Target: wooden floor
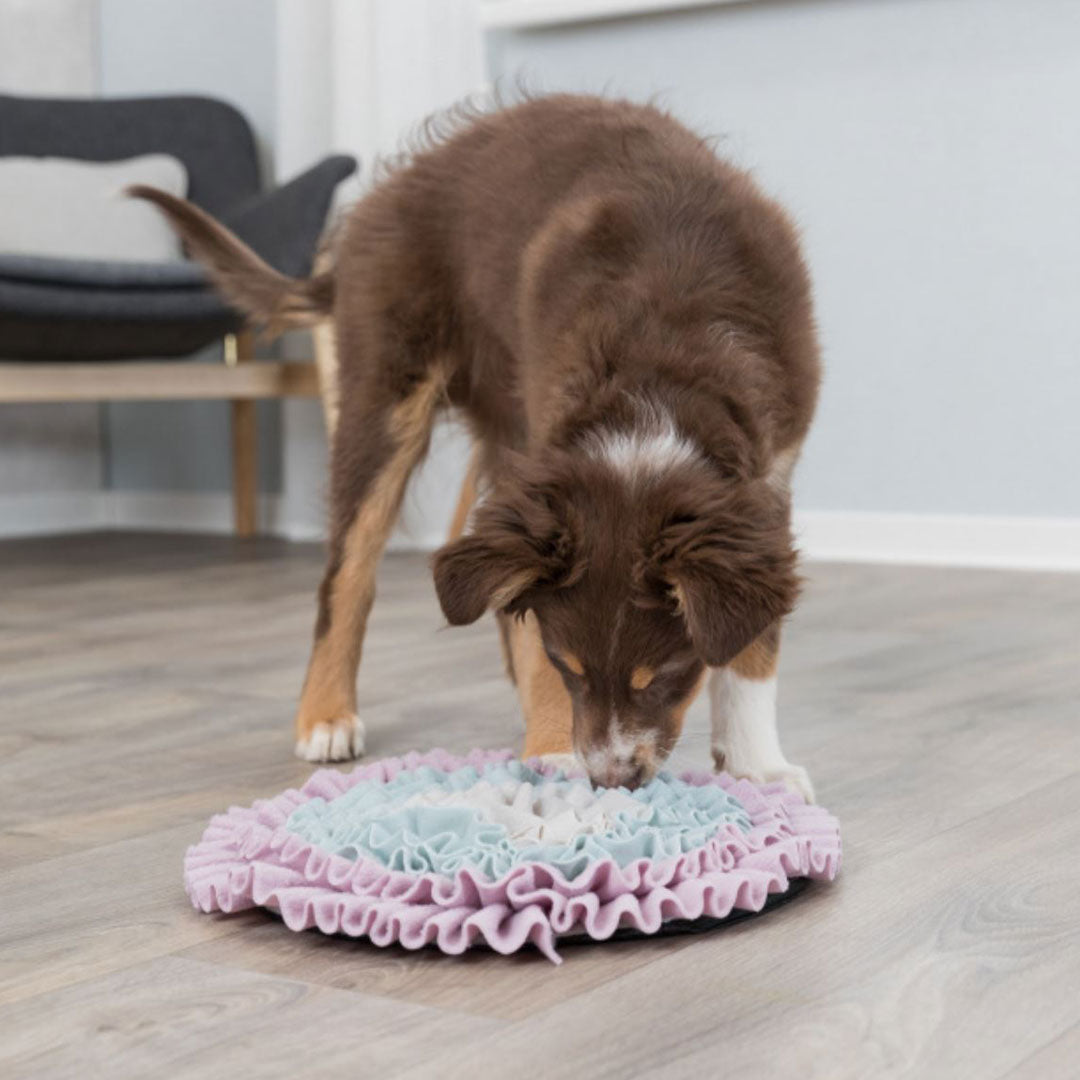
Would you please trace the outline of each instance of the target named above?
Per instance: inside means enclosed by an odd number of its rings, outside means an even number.
[[[535,955],[446,957],[291,932],[265,913],[210,918],[191,910],[181,886],[181,856],[213,812],[302,782],[311,768],[291,757],[290,715],[305,661],[321,555],[316,548],[275,542],[105,534],[0,543],[0,1075],[7,1077],[604,1077],[1065,1078],[1080,1074],[1080,576],[816,565],[786,641],[781,702],[788,755],[809,768],[822,801],[842,819],[846,864],[835,886],[816,888],[766,916],[708,936],[567,948],[561,969]],[[423,558],[394,556],[385,563],[359,689],[372,753],[509,744],[520,738],[513,697],[501,674],[493,624],[443,631]],[[677,756],[680,765],[706,762],[706,718],[699,701]]]

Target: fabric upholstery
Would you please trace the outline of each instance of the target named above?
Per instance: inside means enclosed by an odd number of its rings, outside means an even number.
[[[43,283],[92,289],[137,288],[150,289],[198,288],[208,285],[207,276],[202,266],[194,261],[182,259],[166,263],[149,263],[128,261],[67,259],[26,255],[0,255],[0,290],[5,282]]]
[[[48,256],[61,259],[132,260],[161,263],[179,260],[182,256],[177,236],[152,206],[123,196],[124,189],[134,183],[151,184],[182,198],[187,192],[187,176],[183,164],[171,155],[151,154],[114,162],[89,162],[66,158],[21,156],[0,158],[0,253]]]
[[[72,362],[185,358],[200,349],[243,327],[244,319],[223,306],[219,315],[170,319],[159,317],[155,320],[83,318],[44,318],[0,315],[0,360]]]
[[[209,98],[189,96],[118,99],[27,98],[0,94],[0,156],[55,156],[95,161],[114,161],[150,153],[168,153],[183,162],[188,174],[188,197],[211,213],[219,216],[261,190],[254,137],[245,117],[231,105]]]
[[[355,159],[345,155],[333,155],[273,191],[247,200],[224,216],[222,221],[276,269],[290,276],[303,277],[310,274],[319,238],[325,225],[335,187],[357,169]]]
[[[512,772],[512,751],[474,751],[462,758],[437,749],[360,765],[352,771],[319,769],[300,787],[212,817],[199,843],[189,848],[184,861],[184,887],[200,911],[238,912],[260,905],[278,913],[290,929],[365,937],[379,947],[397,942],[411,950],[431,944],[454,955],[480,943],[505,954],[531,943],[558,963],[557,942],[570,936],[606,940],[623,930],[656,935],[681,920],[724,919],[739,911],[762,911],[774,895],[790,891],[797,878],[831,881],[841,868],[841,845],[837,819],[776,783],[759,785],[718,773],[660,774],[647,819],[621,819],[603,839],[595,834],[597,819],[570,808],[580,834],[568,844],[562,826],[556,864],[535,837],[534,811],[566,814],[567,799],[547,800],[541,789],[553,782],[565,790],[568,774],[536,758]],[[425,807],[376,799],[374,791],[410,771],[426,782],[441,774],[457,774],[459,798],[488,778],[509,798],[461,802],[453,818],[443,816],[449,804],[433,807],[425,839],[411,835]],[[388,811],[382,824],[342,847],[321,834],[313,840],[293,829],[310,805],[327,807],[326,821],[373,810],[369,825],[378,826],[379,806]],[[487,854],[502,848],[509,859],[460,859],[439,869],[428,869],[451,846],[459,849],[463,824],[490,833]],[[415,858],[393,857],[406,830]],[[567,847],[580,848],[581,858],[564,858]],[[521,846],[508,841],[522,825]],[[415,821],[400,819],[406,808],[417,814]],[[689,813],[671,813],[674,805],[684,803]],[[359,804],[349,794],[360,786]],[[470,843],[474,857],[485,853]]]
[[[31,99],[0,95],[0,155],[64,156],[102,162],[154,152],[173,154],[188,170],[190,198],[231,227],[274,267],[295,277],[309,274],[336,185],[357,168],[353,157],[331,156],[275,191],[260,194],[254,138],[243,116],[226,103],[198,97],[107,100]],[[119,359],[184,356],[242,325],[244,320],[213,293],[201,268],[187,261],[173,264],[71,260],[0,255],[0,359],[43,360]]]

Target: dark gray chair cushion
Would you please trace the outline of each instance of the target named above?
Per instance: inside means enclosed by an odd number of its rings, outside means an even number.
[[[242,328],[245,321],[233,312],[227,310],[217,318],[136,320],[104,319],[96,317],[92,320],[0,315],[0,361],[70,362],[184,358]]]
[[[243,326],[243,317],[229,308],[207,284],[205,272],[195,262],[159,263],[102,262],[0,255],[0,359],[25,360],[90,360],[182,357]]]
[[[60,156],[105,161],[162,151],[182,159],[189,173],[189,197],[227,224],[271,265],[292,277],[309,274],[336,185],[357,169],[353,157],[333,155],[274,191],[260,194],[254,140],[243,115],[222,102],[197,97],[112,100],[29,99],[0,94],[0,155]],[[119,359],[184,356],[244,324],[240,314],[230,309],[211,288],[201,267],[193,263],[131,263],[38,258],[0,253],[0,359]]]
[[[216,315],[230,310],[206,284],[187,287],[155,288],[122,287],[118,288],[88,288],[81,285],[18,281],[0,279],[0,316],[13,315],[28,317],[95,320],[132,319],[151,321],[158,319],[200,319],[209,314]]]
[[[204,288],[208,283],[206,273],[200,264],[188,260],[150,263],[100,260],[83,260],[0,253],[0,291],[6,282],[91,289],[121,289],[136,288],[147,289]]]

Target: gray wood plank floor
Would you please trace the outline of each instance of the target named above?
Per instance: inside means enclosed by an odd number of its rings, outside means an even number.
[[[506,959],[479,952],[457,959],[290,932],[264,913],[209,918],[192,911],[181,888],[181,857],[212,813],[303,782],[311,768],[291,757],[291,711],[303,672],[322,555],[315,546],[178,536],[98,535],[0,543],[0,1076],[19,1077],[504,1077],[519,1072],[546,1077],[1068,1078],[1080,1069],[1080,576],[811,564],[805,599],[785,638],[780,701],[788,755],[810,769],[822,801],[842,819],[846,860],[841,879],[761,918],[706,936],[567,948],[561,969],[530,953]],[[443,631],[422,556],[385,560],[359,688],[373,756],[440,744],[454,750],[514,744],[521,737],[513,692],[503,679],[493,624]],[[702,701],[693,707],[676,764],[706,763],[707,723]]]

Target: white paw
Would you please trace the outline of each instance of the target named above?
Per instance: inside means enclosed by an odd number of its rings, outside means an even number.
[[[757,784],[783,782],[790,790],[799,795],[808,803],[815,803],[814,790],[807,771],[802,767],[783,761],[774,765],[764,764],[752,764],[726,759],[724,751],[713,748],[713,755],[716,771],[725,770],[735,778],[748,780]]]
[[[343,761],[362,756],[364,752],[365,730],[363,722],[355,715],[349,715],[333,722],[316,724],[307,737],[298,740],[295,747],[295,752],[298,757],[311,762]]]
[[[581,772],[585,770],[575,753],[550,753],[537,756],[537,760],[545,765],[562,770],[567,773]]]

